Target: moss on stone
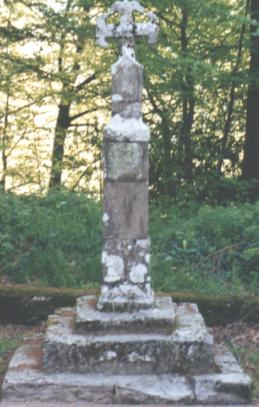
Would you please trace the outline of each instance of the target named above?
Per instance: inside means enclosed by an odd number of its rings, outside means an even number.
[[[76,298],[85,295],[94,295],[98,292],[95,290],[85,290],[63,289],[40,287],[34,287],[25,285],[9,286],[0,286],[0,323],[16,323],[33,324],[47,319],[48,315],[53,313],[56,308],[71,306],[75,305]],[[212,296],[188,292],[172,292],[166,293],[162,293],[157,293],[157,295],[170,295],[175,303],[184,302],[196,303],[204,317],[207,325],[211,326],[223,324],[232,323],[241,319],[248,322],[255,323],[259,323],[259,296],[247,297]]]

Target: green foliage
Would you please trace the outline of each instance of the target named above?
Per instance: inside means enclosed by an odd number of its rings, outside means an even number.
[[[156,290],[183,290],[217,294],[224,293],[241,294],[256,292],[259,288],[259,204],[244,204],[216,207],[194,203],[184,205],[172,200],[156,202],[151,205],[152,273]],[[23,197],[7,194],[0,194],[0,274],[8,277],[15,282],[22,283],[26,282],[51,286],[68,287],[98,286],[101,279],[101,211],[100,204],[92,198],[65,190],[61,192],[53,192],[46,197],[40,198],[35,196]]]
[[[53,286],[73,287],[89,283],[96,283],[100,281],[100,261],[99,257],[101,236],[100,221],[100,209],[98,204],[92,199],[65,191],[61,193],[54,192],[45,198],[29,197],[18,197],[11,195],[2,196],[0,204],[0,222],[1,226],[0,239],[0,266],[1,274],[10,276],[15,282],[33,282]]]
[[[204,205],[198,209],[196,204],[185,208],[170,202],[165,207],[165,204],[153,208],[151,221],[153,250],[153,276],[156,288],[162,290],[193,290],[198,292],[215,293],[229,292],[243,294],[247,291],[258,293],[259,282],[259,204],[253,205],[249,204],[225,207],[213,207]]]
[[[26,184],[29,191],[47,191],[50,168],[54,166],[50,159],[53,138],[57,138],[58,112],[57,106],[67,106],[69,111],[63,135],[67,143],[63,156],[57,157],[56,169],[63,170],[62,179],[65,186],[74,190],[87,191],[99,188],[102,179],[101,162],[101,133],[110,113],[111,76],[110,67],[118,55],[117,41],[110,41],[110,47],[104,50],[97,46],[95,38],[96,17],[102,14],[113,1],[109,0],[54,0],[50,2],[43,0],[29,1],[6,1],[1,5],[0,22],[0,37],[2,41],[0,56],[3,67],[0,74],[0,125],[3,129],[0,139],[0,183],[5,186],[5,190],[18,190]],[[145,66],[145,89],[144,118],[151,128],[150,171],[150,183],[153,194],[174,196],[180,187],[192,194],[198,183],[206,197],[206,202],[212,202],[209,190],[201,186],[204,181],[210,188],[212,181],[219,190],[218,179],[226,176],[235,177],[240,175],[244,146],[246,115],[247,86],[251,80],[249,73],[249,47],[251,19],[244,0],[142,0],[141,4],[157,14],[161,29],[158,44],[151,48],[144,39],[137,39],[137,58]],[[94,75],[94,80],[86,81]]]

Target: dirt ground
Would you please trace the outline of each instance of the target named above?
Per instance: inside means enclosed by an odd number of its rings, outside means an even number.
[[[223,327],[219,326],[211,329],[211,331],[214,336],[215,342],[220,343],[224,343],[233,353],[243,368],[245,372],[251,376],[253,380],[253,402],[257,405],[259,405],[259,325],[253,326],[241,322]]]
[[[253,393],[254,397],[253,402],[257,405],[259,405],[259,325],[255,326],[249,326],[243,323],[237,323],[232,325],[215,327],[210,329],[217,343],[225,343],[228,348],[233,352],[246,372],[252,376],[254,385],[254,389]],[[14,351],[23,341],[27,337],[43,331],[45,327],[44,324],[33,327],[28,327],[20,325],[0,325],[0,388],[10,359]]]

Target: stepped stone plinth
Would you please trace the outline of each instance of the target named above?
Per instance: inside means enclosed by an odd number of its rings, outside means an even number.
[[[106,38],[116,37],[120,40],[120,58],[112,67],[113,88],[112,101],[112,118],[104,130],[104,200],[102,264],[103,279],[99,296],[88,296],[77,299],[76,307],[57,310],[48,320],[46,334],[33,339],[18,349],[12,359],[3,384],[2,398],[11,401],[84,402],[115,405],[120,404],[231,404],[246,404],[251,399],[251,380],[242,370],[233,356],[224,348],[215,346],[195,303],[175,305],[170,297],[155,297],[150,278],[150,242],[148,230],[148,180],[149,166],[148,157],[149,129],[142,119],[143,67],[136,61],[134,47],[136,37],[148,37],[150,43],[155,43],[158,32],[157,20],[153,13],[146,13],[136,0],[115,1],[108,13],[98,19],[98,40],[101,46],[107,46]],[[106,20],[114,13],[119,13],[120,25],[109,24]],[[134,19],[135,12],[144,14],[143,22],[137,23]]]
[[[46,335],[43,345],[43,367],[46,372],[51,373],[58,372],[101,373],[106,372],[107,376],[119,373],[121,375],[148,374],[156,373],[161,374],[176,373],[180,374],[191,373],[203,373],[207,371],[214,371],[214,361],[212,356],[211,347],[213,342],[195,305],[190,305],[173,306],[171,299],[167,297],[156,299],[157,306],[150,310],[144,310],[140,312],[115,314],[105,313],[96,311],[94,297],[85,297],[78,300],[77,313],[70,309],[65,309],[50,317],[48,322]]]
[[[3,384],[3,399],[11,401],[64,401],[71,402],[82,401],[99,404],[178,404],[242,404],[248,402],[251,396],[251,380],[242,370],[233,356],[223,347],[215,346],[196,305],[192,304],[173,304],[170,298],[166,297],[157,298],[155,307],[151,310],[136,311],[131,313],[104,313],[96,310],[96,298],[91,296],[79,298],[76,307],[60,309],[48,319],[46,335],[31,339],[17,350],[11,362]]]

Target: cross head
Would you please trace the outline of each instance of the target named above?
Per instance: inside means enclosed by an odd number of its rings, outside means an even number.
[[[137,0],[123,0],[121,1],[116,1],[107,12],[97,19],[97,41],[99,45],[106,48],[108,45],[107,39],[116,38],[120,40],[123,46],[134,48],[135,38],[141,36],[148,37],[149,43],[154,44],[157,40],[159,29],[157,22],[157,18],[155,14],[151,12],[145,12],[144,7],[141,6]],[[136,22],[134,18],[134,12],[142,13],[144,17],[148,18],[148,22]],[[119,24],[117,25],[107,22],[108,18],[112,16],[114,13],[118,13],[119,17]]]

